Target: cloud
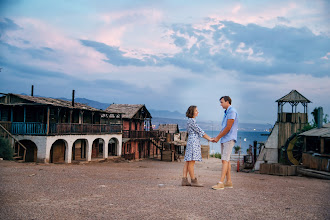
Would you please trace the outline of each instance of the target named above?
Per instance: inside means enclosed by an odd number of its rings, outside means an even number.
[[[144,66],[148,64],[148,61],[144,61],[139,59],[132,58],[125,56],[124,52],[122,51],[117,47],[109,46],[105,44],[93,41],[83,40],[81,40],[81,43],[85,46],[94,48],[97,51],[106,55],[107,59],[105,59],[105,61],[112,64],[116,66],[126,66],[130,65],[135,66]]]
[[[17,24],[16,24],[10,19],[6,18],[2,18],[1,20],[0,18],[0,38],[2,34],[9,30],[16,30],[20,28]]]
[[[320,77],[328,75],[328,65],[322,57],[330,50],[330,41],[329,37],[320,35],[315,35],[307,28],[296,28],[285,26],[276,26],[272,28],[268,28],[253,24],[243,25],[229,21],[220,21],[216,22],[212,21],[212,28],[203,29],[201,25],[197,27],[190,25],[172,25],[173,33],[172,38],[177,47],[180,47],[182,52],[175,55],[173,59],[167,59],[171,64],[185,68],[189,68],[196,72],[204,70],[199,66],[202,65],[206,68],[215,66],[219,68],[226,69],[236,70],[240,72],[254,75],[291,73],[302,74],[312,74]],[[189,39],[197,39],[188,47],[186,42],[193,42]]]
[[[290,23],[290,20],[284,17],[280,16],[278,16],[277,19],[280,23],[288,23],[286,24]]]

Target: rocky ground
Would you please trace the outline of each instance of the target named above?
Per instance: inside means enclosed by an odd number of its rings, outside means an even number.
[[[180,186],[183,162],[164,162],[156,160],[147,160],[130,162],[122,161],[109,161],[101,163],[94,163],[74,165],[66,164],[49,164],[19,163],[8,161],[0,161],[0,219],[133,219],[258,219],[330,219],[330,181],[296,176],[284,177],[241,172],[237,173],[233,164],[232,176],[234,188],[214,191],[210,187],[218,182],[221,169],[220,160],[212,158],[196,163],[195,167],[197,176],[200,181],[206,187],[198,188]]]

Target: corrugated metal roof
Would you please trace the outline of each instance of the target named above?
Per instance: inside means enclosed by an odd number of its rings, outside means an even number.
[[[307,103],[311,103],[311,101],[309,100],[297,91],[296,90],[292,90],[291,92],[281,98],[275,101],[278,102],[292,102]]]
[[[179,129],[178,124],[160,124],[157,130],[162,131],[164,131],[170,133],[178,133],[179,131]]]
[[[141,104],[111,104],[105,111],[113,112],[124,113],[123,118],[133,118],[140,109],[144,108],[144,109],[146,112],[147,116],[151,118],[151,116],[149,112],[146,108],[145,105]]]
[[[315,128],[308,131],[304,132],[298,135],[305,136],[324,137],[329,138],[330,138],[330,123],[327,123],[329,124],[325,124],[322,128]]]
[[[91,111],[104,112],[104,111],[88,106],[88,105],[76,102],[74,103],[74,107],[72,106],[72,102],[70,101],[66,101],[64,100],[51,98],[39,97],[24,95],[9,93],[8,95],[16,96],[17,97],[21,99],[28,101],[32,103],[23,103],[25,102],[19,103],[15,103],[5,104],[8,105],[28,105],[35,104],[48,105],[60,107],[64,107],[74,109],[78,109],[87,110]]]

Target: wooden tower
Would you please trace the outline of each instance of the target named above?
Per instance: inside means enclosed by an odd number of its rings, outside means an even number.
[[[282,146],[284,146],[287,139],[304,127],[304,126],[308,124],[308,103],[312,103],[297,91],[293,89],[291,92],[276,101],[278,104],[278,112],[277,116],[278,132],[278,146],[279,150]],[[288,102],[291,106],[292,112],[283,112],[283,106]],[[297,112],[297,106],[302,103],[303,109],[303,113]]]

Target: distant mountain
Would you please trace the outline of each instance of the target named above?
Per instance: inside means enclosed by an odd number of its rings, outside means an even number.
[[[152,117],[152,124],[158,128],[159,124],[178,124],[180,130],[186,130],[186,123],[187,119],[185,115],[177,111],[160,110],[148,109]],[[271,129],[269,124],[259,124],[243,123],[239,123],[239,130],[244,131],[263,131]],[[75,98],[75,102],[76,102],[88,105],[97,109],[105,110],[110,104],[106,103],[102,103],[97,101],[91,100],[84,98]],[[220,130],[221,126],[221,122],[202,121],[197,119],[198,125],[204,130],[209,131],[213,130],[216,131]],[[61,100],[71,101],[71,99],[63,98],[56,98]],[[25,95],[27,94],[22,94]]]
[[[172,111],[164,110],[159,110],[149,109],[149,111],[153,118],[155,117],[158,118],[162,118],[179,119],[184,119],[186,118],[185,114],[183,114],[177,111],[173,111],[172,113]]]
[[[173,119],[169,118],[153,117],[152,120],[152,124],[155,125],[156,129],[158,128],[159,124],[178,124],[180,132],[182,130],[186,130],[186,127],[187,119]],[[239,128],[237,128],[241,131],[259,131],[259,132],[263,131],[267,131],[271,128],[269,124],[257,124],[243,123],[239,123]],[[197,119],[198,124],[202,129],[206,131],[210,131],[214,130],[215,131],[219,131],[221,128],[221,122],[217,122],[203,121]]]
[[[75,98],[75,102],[76,102],[88,105],[89,106],[93,107],[97,109],[105,110],[106,108],[110,106],[110,104],[106,103],[102,103],[97,101],[91,100],[84,98]],[[60,99],[68,101],[72,101],[71,99],[63,98],[57,98]]]

